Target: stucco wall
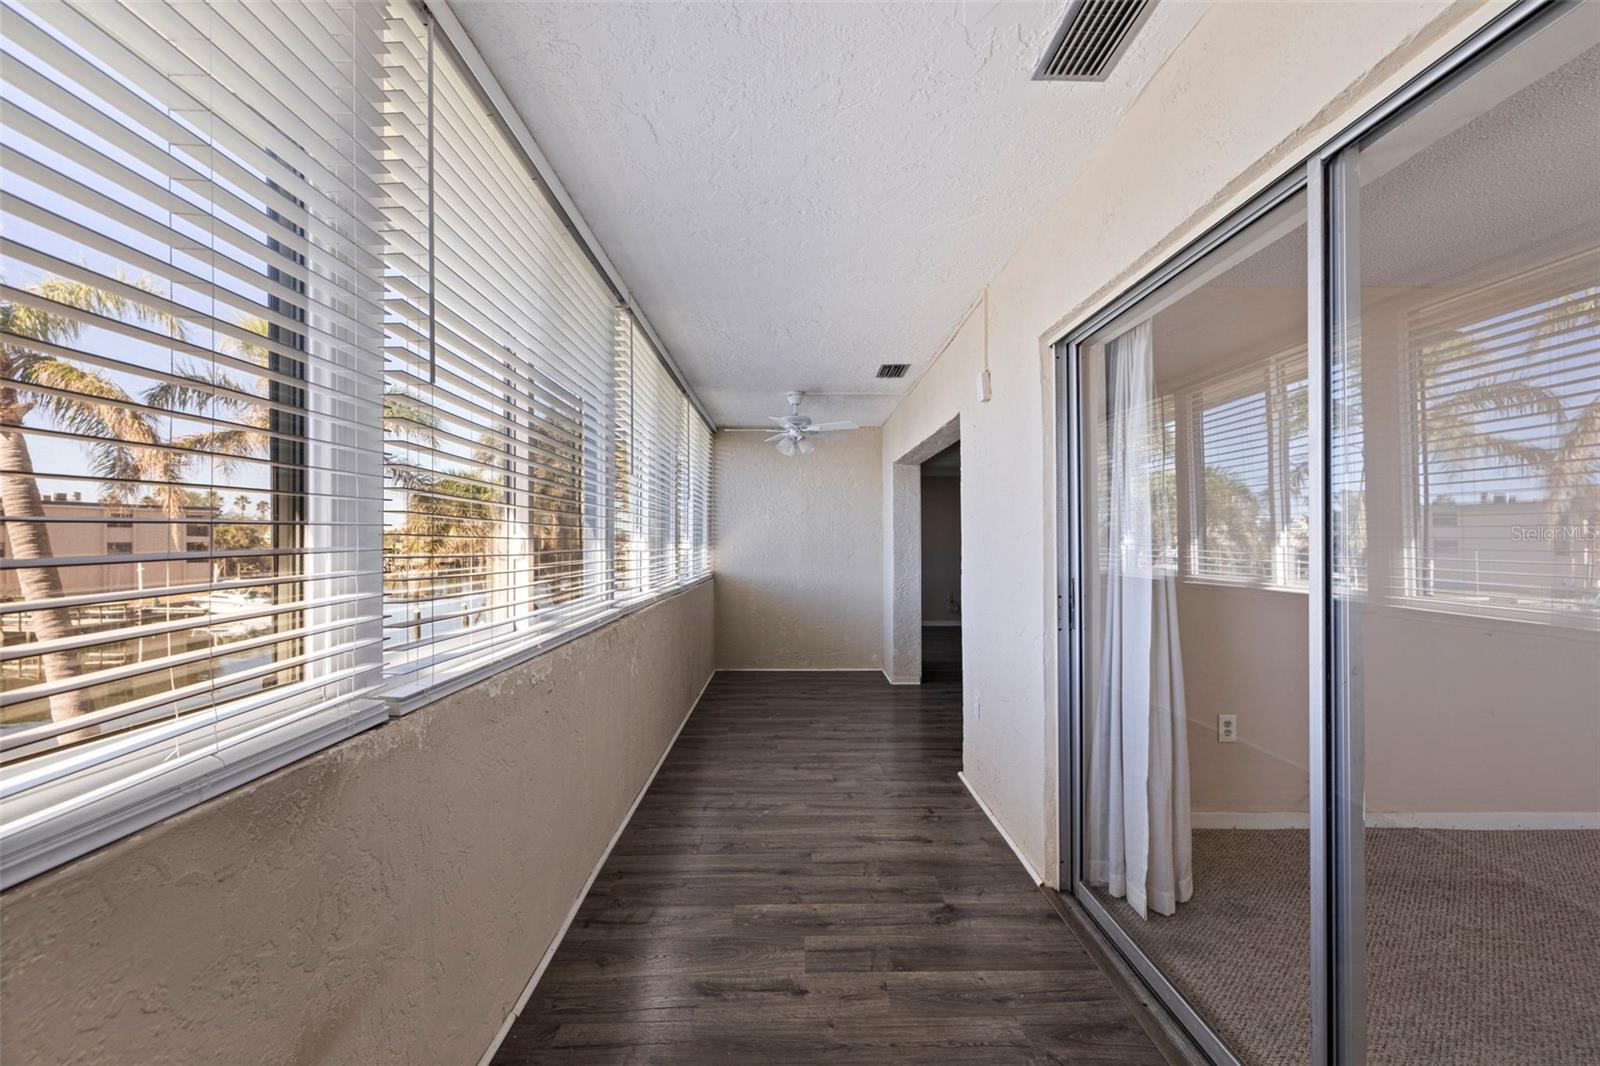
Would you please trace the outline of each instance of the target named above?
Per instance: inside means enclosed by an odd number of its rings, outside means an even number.
[[[1120,124],[989,287],[988,314],[972,314],[883,428],[886,491],[892,492],[891,464],[952,417],[960,417],[963,461],[963,609],[966,643],[964,759],[966,776],[1028,858],[1052,883],[1057,876],[1054,384],[1049,341],[1271,182],[1293,163],[1488,19],[1494,10],[1477,3],[1214,3],[1125,114]],[[892,603],[896,546],[892,527],[885,545],[884,600]],[[992,376],[992,401],[979,404],[974,385],[986,355]]]
[[[713,540],[717,578],[717,663],[720,668],[881,669],[881,437],[874,427],[822,442],[810,456],[783,457],[759,432],[720,432],[715,439],[713,466],[715,510]]]
[[[0,1061],[19,1064],[369,1063],[466,1064],[477,1062],[515,1002],[712,670],[713,589],[704,583],[489,679],[6,892],[0,926]]]

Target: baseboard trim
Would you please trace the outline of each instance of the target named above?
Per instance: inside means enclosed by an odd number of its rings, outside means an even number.
[[[599,874],[674,747],[681,733],[719,670],[714,669],[690,705],[670,740],[588,877],[584,886],[571,906],[559,930],[547,948],[521,994],[514,1008],[506,1017],[486,1050],[478,1062],[478,1066],[489,1066],[516,1019],[524,1009],[532,994],[558,949]]]
[[[861,673],[882,672],[881,666],[833,666],[829,667],[807,666],[743,667],[719,667],[713,673],[772,672],[794,673],[799,672],[844,672]]]
[[[1394,828],[1491,831],[1498,830],[1555,830],[1600,829],[1600,812],[1381,812],[1367,811],[1365,816],[1367,828]],[[1234,829],[1257,830],[1308,829],[1308,815],[1303,812],[1191,812],[1191,828],[1199,830]]]
[[[897,679],[890,675],[887,670],[880,670],[887,682],[892,685],[905,685],[912,686],[921,684],[921,679],[903,680]]]
[[[1013,839],[996,817],[993,812],[976,790],[963,771],[958,771],[957,776],[979,807],[1006,843],[1021,864],[1036,887],[1043,884],[1043,880]]]
[[[1369,812],[1365,813],[1368,828],[1403,828],[1481,830],[1553,830],[1600,829],[1600,812]]]
[[[1305,812],[1207,812],[1193,811],[1190,816],[1191,828],[1203,830],[1234,829],[1269,830],[1309,828],[1309,815]]]

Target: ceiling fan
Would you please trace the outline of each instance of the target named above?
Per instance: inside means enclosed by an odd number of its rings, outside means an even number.
[[[814,438],[839,438],[840,432],[859,428],[858,424],[847,421],[838,421],[814,424],[810,418],[799,413],[799,408],[805,394],[799,391],[791,391],[785,396],[790,408],[789,414],[782,416],[768,416],[781,427],[778,432],[767,438],[767,442],[776,442],[777,449],[783,456],[807,455],[815,450]]]

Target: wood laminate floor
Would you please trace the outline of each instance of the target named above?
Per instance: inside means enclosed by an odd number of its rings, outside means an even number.
[[[602,871],[550,966],[493,1061],[500,1066],[551,1063],[1142,1063],[1164,1061],[1110,984],[1033,884],[956,777],[961,765],[960,671],[938,661],[960,642],[958,629],[930,633],[928,684],[892,687],[877,673],[723,673],[716,676]]]

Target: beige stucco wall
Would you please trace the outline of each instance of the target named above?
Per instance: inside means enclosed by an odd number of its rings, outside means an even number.
[[[713,546],[717,576],[717,665],[726,669],[881,669],[881,605],[879,599],[882,536],[880,430],[867,427],[824,442],[809,456],[784,457],[758,432],[719,432],[715,439],[713,466],[715,508]]]
[[[983,315],[972,314],[884,427],[885,493],[893,493],[892,463],[953,417],[960,418],[963,462],[962,535],[968,563],[962,581],[965,646],[965,774],[1028,859],[1052,882],[1057,874],[1057,833],[1054,392],[1050,341],[1256,193],[1304,155],[1488,19],[1494,10],[1478,3],[1231,3],[1214,3],[1144,90],[1082,172],[989,286],[986,344]],[[897,530],[891,528],[884,547],[884,601],[892,604]],[[987,351],[993,399],[979,404],[974,383]]]
[[[712,671],[713,589],[706,582],[532,660],[26,883],[0,896],[0,1060],[10,1065],[259,1063],[468,1064],[476,1062],[498,1030]]]

